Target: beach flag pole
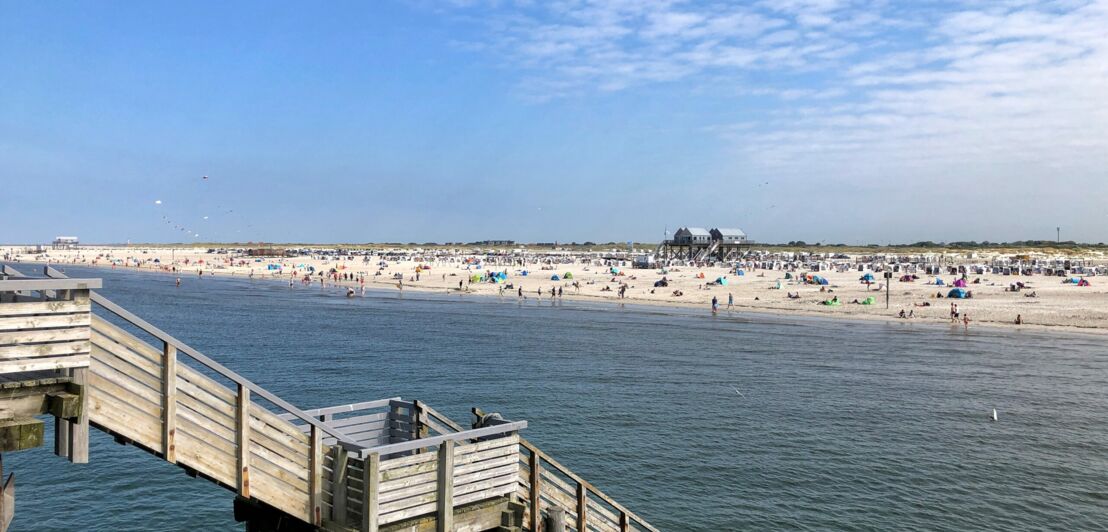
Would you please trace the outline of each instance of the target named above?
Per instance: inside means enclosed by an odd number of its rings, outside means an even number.
[[[889,309],[890,303],[889,304],[890,294],[891,280],[893,276],[891,271],[884,272],[884,277],[886,280],[886,309]]]

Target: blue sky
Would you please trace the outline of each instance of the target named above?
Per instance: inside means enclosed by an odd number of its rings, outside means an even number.
[[[977,1],[857,2],[849,0],[712,1],[402,1],[316,3],[0,2],[0,211],[0,242],[37,242],[72,233],[87,241],[450,241],[503,238],[525,241],[655,241],[678,225],[741,226],[757,240],[864,243],[958,240],[1050,239],[1060,224],[1065,239],[1108,241],[1108,1]]]

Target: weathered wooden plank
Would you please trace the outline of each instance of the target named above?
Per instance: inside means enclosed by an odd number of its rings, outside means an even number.
[[[92,344],[91,353],[93,358],[117,366],[124,362],[139,370],[151,379],[161,379],[161,365],[142,356],[129,349],[94,332],[92,336]],[[109,359],[120,359],[118,362]],[[144,383],[149,381],[144,379]]]
[[[159,363],[162,354],[161,350],[146,342],[117,326],[97,316],[93,315],[92,320],[92,330],[94,339],[98,336],[112,341],[121,345],[152,362]]]
[[[30,316],[0,317],[0,331],[9,331],[23,329],[36,329],[87,326],[91,324],[90,312],[81,312],[83,313]]]
[[[268,475],[284,484],[286,489],[307,495],[310,489],[307,478],[308,472],[306,468],[299,471],[290,470],[286,460],[251,442],[250,448],[251,456],[251,466],[254,471],[263,471]]]
[[[78,302],[59,300],[54,300],[50,301],[17,303],[5,303],[0,306],[0,317],[39,314],[65,314],[85,312],[89,312],[90,309],[87,301],[83,304]]]
[[[152,374],[140,369],[121,358],[101,351],[99,347],[94,347],[94,350],[99,352],[94,357],[95,362],[94,369],[109,368],[113,371],[113,378],[122,378],[141,386],[158,396],[158,403],[163,389],[161,382],[160,373]]]
[[[255,467],[252,469],[251,484],[252,496],[291,515],[303,518],[308,515],[308,499],[307,492],[290,489],[288,485],[272,477],[262,468]]]
[[[90,358],[88,354],[83,354],[79,355],[70,355],[62,357],[39,358],[23,360],[12,360],[0,361],[0,374],[10,373],[77,368],[87,368],[90,363]]]
[[[383,478],[387,480],[389,477],[384,477],[385,472],[395,470],[412,465],[434,460],[434,456],[422,455],[413,455],[404,457],[392,458],[386,460],[382,460],[380,465]],[[397,478],[407,475],[401,472],[397,472],[390,478]]]
[[[484,461],[459,465],[456,458],[455,467],[455,486],[474,480],[468,475],[475,474],[481,475],[486,471],[504,467],[517,467],[518,458],[512,454]],[[428,469],[423,472],[381,483],[382,499],[395,500],[406,495],[396,495],[393,491],[421,484],[435,482],[437,475],[437,469]]]
[[[196,410],[198,408],[203,409],[204,407],[191,398],[183,394],[178,394],[178,408],[176,414],[179,420],[188,420],[191,424],[190,430],[194,436],[204,439],[217,439],[226,442],[230,445],[234,446],[236,439],[235,431],[219,423],[214,422],[211,418]]]
[[[89,395],[90,420],[102,426],[109,427],[113,431],[150,448],[157,448],[160,444],[160,424],[157,417],[150,416],[128,404],[108,394],[92,391]],[[90,384],[95,389],[96,384]]]
[[[0,346],[7,345],[70,341],[79,340],[89,340],[91,333],[89,327],[70,327],[72,328],[52,329],[40,329],[5,332],[0,332]]]
[[[41,357],[50,357],[89,353],[91,349],[91,342],[87,340],[73,340],[68,341],[34,344],[26,344],[0,347],[0,359],[25,359]]]
[[[302,459],[306,468],[307,458],[310,451],[310,447],[306,436],[299,434],[295,436],[276,428],[255,416],[260,407],[255,403],[251,409],[250,423],[254,440],[276,453],[293,460]]]
[[[229,486],[234,486],[236,482],[236,468],[234,455],[221,452],[213,446],[203,440],[195,438],[182,430],[176,437],[177,451],[177,462],[188,466]]]
[[[156,419],[159,425],[162,414],[162,410],[159,396],[140,384],[126,378],[121,374],[109,367],[101,365],[95,365],[92,370],[89,381],[96,392],[102,392],[123,403]]]

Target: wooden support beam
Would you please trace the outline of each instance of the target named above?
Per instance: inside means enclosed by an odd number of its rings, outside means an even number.
[[[378,532],[380,469],[380,454],[371,452],[365,459],[363,466],[363,499],[362,532]]]
[[[32,449],[42,445],[44,438],[44,421],[31,417],[18,417],[0,421],[0,452],[11,452]]]
[[[176,463],[176,447],[175,443],[177,399],[176,394],[177,348],[167,342],[163,342],[163,365],[162,369],[163,401],[162,436],[163,446],[162,450],[163,456],[169,463]]]
[[[582,531],[582,532],[587,530],[587,514],[588,512],[586,495],[587,493],[585,486],[580,481],[577,485],[577,530]]]
[[[441,443],[438,450],[437,503],[437,532],[453,532],[453,500],[454,440],[448,440]]]
[[[80,400],[80,413],[76,420],[72,422],[69,431],[69,458],[71,463],[83,464],[88,462],[89,428],[88,393],[85,387],[88,386],[88,368],[73,368],[72,373],[72,382],[76,385],[81,387]],[[87,298],[87,289],[85,293]]]
[[[530,529],[534,532],[539,532],[541,522],[542,524],[540,503],[541,495],[540,489],[542,480],[541,477],[541,458],[538,453],[531,451],[529,458],[529,481]]]
[[[347,481],[348,453],[341,445],[334,445],[332,449],[332,471],[331,475],[332,505],[331,520],[339,526],[345,526],[347,522]]]
[[[249,407],[251,401],[249,388],[240,383],[237,387],[236,404],[236,435],[237,457],[237,486],[238,494],[244,498],[250,498],[250,459],[249,444],[250,440]]]
[[[620,519],[619,525],[620,529],[620,532],[630,532],[630,525],[627,513],[622,511],[621,510],[619,519]]]
[[[321,440],[322,432],[319,428],[313,425],[310,432],[309,492],[309,514],[308,522],[316,526],[322,525],[322,479],[323,445]]]

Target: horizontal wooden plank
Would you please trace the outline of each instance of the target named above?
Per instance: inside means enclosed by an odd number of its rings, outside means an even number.
[[[5,317],[0,318],[0,331],[7,331],[23,329],[57,328],[82,326],[86,327],[90,325],[90,313],[78,313],[76,314],[68,314],[33,316]]]
[[[90,340],[90,328],[86,327],[71,327],[60,329],[38,329],[8,332],[0,332],[0,346],[49,342],[59,342],[77,340]]]
[[[58,279],[46,278],[37,278],[22,277],[14,279],[0,280],[0,291],[53,290],[74,290],[97,289],[102,288],[102,283],[101,279],[95,278],[81,279],[75,278],[62,278]]]
[[[162,411],[161,403],[162,399],[159,393],[118,372],[112,367],[102,364],[93,364],[89,373],[90,384],[106,394],[110,395],[119,400],[129,404],[146,412],[152,416],[160,418]]]
[[[87,312],[91,311],[89,302],[80,303],[72,301],[62,301],[54,300],[52,301],[46,301],[15,303],[6,303],[0,304],[0,317],[4,317],[24,315],[61,314]]]
[[[310,449],[308,444],[265,422],[252,414],[249,418],[252,438],[274,451],[287,457],[302,456],[308,456]],[[255,410],[255,405],[251,405],[251,413]]]
[[[27,359],[23,360],[19,359],[0,361],[0,374],[36,371],[64,369],[89,367],[90,363],[90,358],[88,354],[82,354],[57,357]]]
[[[34,344],[17,345],[0,347],[0,360],[11,360],[61,356],[90,353],[91,343],[87,340],[74,340],[68,341]]]
[[[94,359],[100,359],[107,363],[115,365],[112,361],[103,357],[111,357],[119,359],[143,372],[150,378],[160,381],[161,377],[161,362],[154,362],[124,346],[108,339],[95,332],[92,335],[92,354]]]
[[[135,382],[144,386],[160,396],[162,392],[162,387],[160,371],[156,374],[152,374],[130,363],[128,359],[108,353],[99,347],[94,345],[93,350],[93,359],[95,368],[112,369],[115,373],[112,379],[120,378]],[[119,348],[120,353],[129,352],[125,349]],[[132,355],[125,355],[132,358],[139,358]]]
[[[91,421],[97,424],[153,449],[158,449],[161,445],[161,428],[160,419],[148,415],[142,411],[108,394],[100,392],[96,386],[90,383],[90,392],[88,396],[89,416]]]
[[[304,492],[299,492],[289,489],[288,485],[269,475],[264,468],[251,471],[251,496],[292,515],[305,519],[308,517],[308,494]]]
[[[92,328],[94,335],[94,339],[98,335],[102,336],[130,349],[139,355],[155,363],[160,363],[163,356],[162,349],[140,339],[129,332],[109,322],[98,316],[93,315],[92,320]]]
[[[384,472],[401,468],[428,461],[435,460],[435,454],[431,453],[425,453],[410,456],[393,458],[380,461],[380,470],[383,474]],[[406,476],[402,474],[397,476]]]
[[[250,446],[251,458],[251,466],[255,469],[263,471],[274,479],[286,485],[286,489],[305,494],[308,493],[307,470],[298,468],[283,458],[252,442]],[[300,469],[294,472],[293,469]]]
[[[178,432],[175,439],[177,462],[188,466],[229,486],[237,485],[237,460],[235,456],[221,452],[204,441],[196,438],[185,432]]]

